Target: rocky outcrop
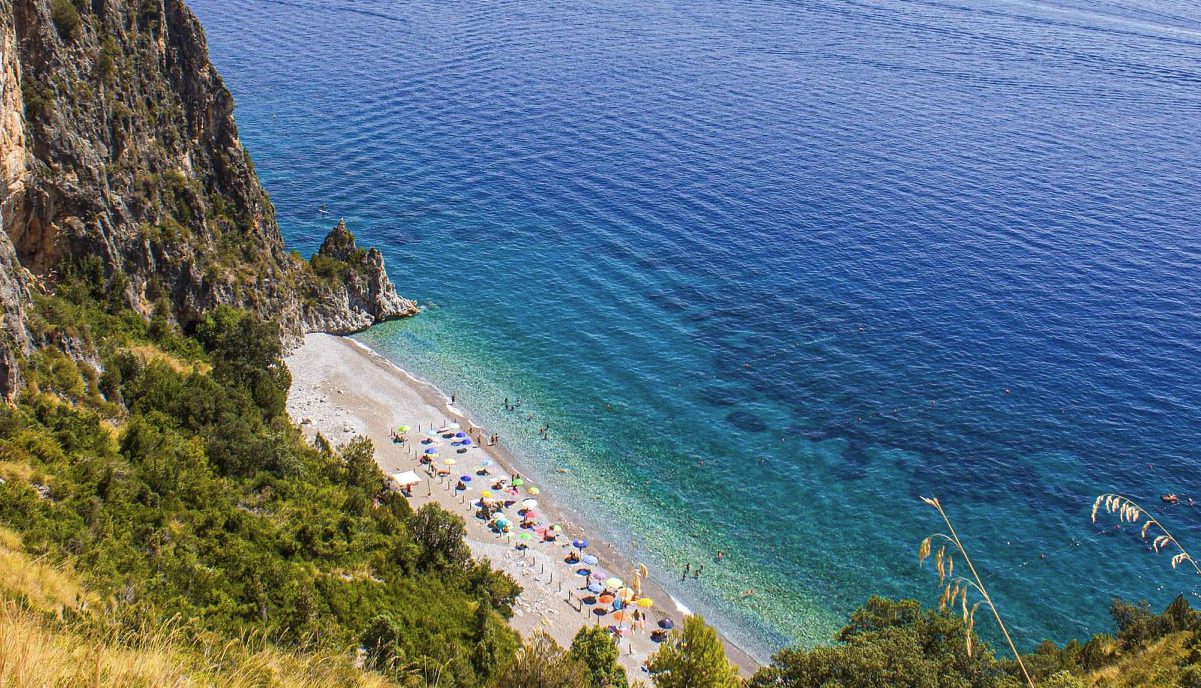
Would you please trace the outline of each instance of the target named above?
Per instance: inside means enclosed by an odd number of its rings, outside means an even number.
[[[343,221],[339,221],[312,259],[311,265],[315,278],[311,283],[311,297],[305,301],[304,318],[308,330],[336,334],[357,332],[377,322],[412,315],[419,311],[416,303],[400,297],[386,274],[382,255],[375,249],[361,249]]]
[[[232,97],[209,60],[205,38],[199,22],[182,0],[0,0],[0,222],[0,302],[6,335],[0,343],[0,391],[11,390],[12,363],[30,343],[20,324],[32,285],[51,289],[64,273],[97,275],[130,306],[146,315],[165,308],[185,328],[219,303],[243,307],[280,322],[287,343],[297,342],[306,331],[349,332],[414,311],[412,304],[396,296],[377,251],[337,258],[349,266],[346,282],[337,283],[285,251],[272,206],[238,137]]]

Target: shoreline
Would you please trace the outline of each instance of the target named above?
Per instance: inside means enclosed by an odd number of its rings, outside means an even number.
[[[540,630],[548,632],[561,646],[568,647],[577,630],[585,624],[611,624],[610,618],[597,616],[580,599],[584,580],[564,560],[574,538],[588,537],[587,516],[557,503],[553,494],[538,492],[538,512],[552,523],[562,524],[564,532],[556,542],[531,542],[529,548],[521,552],[472,514],[471,500],[479,497],[479,487],[456,493],[453,477],[472,463],[488,459],[508,475],[532,476],[524,462],[502,442],[492,446],[476,443],[461,455],[464,466],[455,465],[449,478],[432,478],[417,460],[424,432],[452,421],[485,437],[492,433],[473,421],[469,410],[452,402],[449,395],[355,339],[326,335],[306,335],[304,345],[286,358],[292,377],[287,412],[311,441],[319,431],[336,446],[359,434],[372,440],[376,448],[376,461],[387,476],[400,471],[415,471],[422,480],[408,500],[414,509],[432,501],[463,517],[467,525],[467,541],[476,559],[488,559],[494,568],[506,571],[523,587],[509,624],[525,638]],[[657,649],[648,634],[660,619],[669,618],[678,626],[689,610],[663,589],[653,574],[643,582],[642,593],[656,602],[647,612],[647,630],[628,633],[619,643],[621,660],[632,681],[645,676],[641,663]],[[596,567],[625,580],[637,566],[607,541],[591,540],[585,552],[600,560]],[[719,632],[730,660],[747,676],[761,664]],[[390,431],[403,423],[412,427],[408,444],[395,444]],[[441,448],[447,443],[437,439],[434,444]]]

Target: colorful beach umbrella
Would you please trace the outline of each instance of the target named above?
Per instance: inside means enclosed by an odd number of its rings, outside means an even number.
[[[533,509],[537,508],[538,504],[537,500],[533,499],[526,499],[521,502],[522,506],[527,509]]]
[[[603,591],[603,587],[597,583],[590,583],[587,587],[588,590],[594,594],[599,594]]]
[[[463,439],[460,444],[463,446],[469,446],[473,444],[472,440],[470,439]]]
[[[588,541],[585,539],[578,539],[573,541],[572,546],[577,549],[582,550],[588,547]]]
[[[472,477],[465,475],[461,476],[460,477],[460,481],[467,483],[472,481]]]
[[[481,496],[484,498],[490,498],[494,495],[493,494],[490,490],[481,490]]]
[[[433,455],[438,453],[438,452],[437,448],[431,447],[424,450],[425,455],[426,454]]]
[[[451,458],[447,458],[443,460],[443,464],[450,466],[450,465],[454,465],[457,463],[455,459]]]
[[[406,425],[401,425],[397,428],[398,432],[404,433],[410,431],[410,426]]]
[[[646,609],[651,609],[654,605],[654,601],[650,598],[643,597],[637,600],[635,604],[639,607]]]
[[[612,591],[616,591],[623,587],[623,582],[620,578],[612,577],[605,580],[604,585],[607,590]]]
[[[582,562],[589,565],[595,565],[599,562],[596,556],[590,555],[584,555],[581,559]]]
[[[512,484],[514,487],[518,487],[522,485],[524,485],[524,480],[520,478],[516,478],[512,480]]]
[[[527,489],[528,493],[532,495],[536,495],[540,494],[540,492],[539,488],[532,486]]]

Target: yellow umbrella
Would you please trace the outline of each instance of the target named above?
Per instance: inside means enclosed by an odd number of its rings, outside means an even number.
[[[619,589],[616,594],[625,602],[627,603],[636,597],[635,592],[631,589],[627,587],[622,587],[624,588]]]
[[[454,465],[456,464],[456,460],[452,458],[447,458],[442,462],[446,465]]]
[[[480,495],[484,498],[491,498],[493,493],[489,490],[482,490]]]
[[[635,604],[639,607],[646,609],[648,609],[654,606],[654,601],[650,598],[639,598]]]
[[[539,488],[535,487],[529,487],[527,491],[528,491],[529,494],[534,495],[538,495],[540,492]]]

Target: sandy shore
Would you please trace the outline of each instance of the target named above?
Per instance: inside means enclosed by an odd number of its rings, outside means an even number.
[[[523,588],[511,623],[524,637],[543,629],[565,647],[584,624],[613,624],[612,616],[597,617],[581,600],[585,578],[576,574],[576,567],[565,562],[572,538],[587,537],[583,526],[569,522],[548,493],[537,494],[538,512],[544,521],[562,524],[566,531],[556,542],[531,542],[521,551],[474,516],[472,504],[488,486],[478,477],[466,493],[454,491],[459,474],[474,475],[474,468],[487,459],[497,463],[489,470],[514,475],[514,461],[502,444],[493,447],[476,443],[462,453],[441,437],[434,441],[439,460],[454,458],[450,479],[431,477],[418,460],[425,431],[457,421],[464,432],[476,427],[485,440],[491,432],[478,426],[441,391],[411,375],[354,340],[326,335],[308,335],[303,346],[286,359],[293,378],[287,410],[311,440],[319,431],[336,446],[360,434],[374,441],[378,465],[388,474],[414,470],[424,481],[412,489],[411,503],[415,509],[430,500],[463,517],[467,523],[467,539],[473,553],[510,574]],[[683,613],[656,583],[654,570],[641,591],[656,602],[648,614],[646,630],[629,633],[620,641],[621,655],[631,681],[645,676],[641,665],[658,648],[649,635],[659,620],[670,617],[679,626]],[[586,552],[601,559],[597,568],[628,581],[635,566],[617,555],[606,543],[592,541]],[[746,673],[758,666],[749,655],[727,642],[728,657]],[[394,444],[390,432],[401,425],[411,426],[409,443]]]

